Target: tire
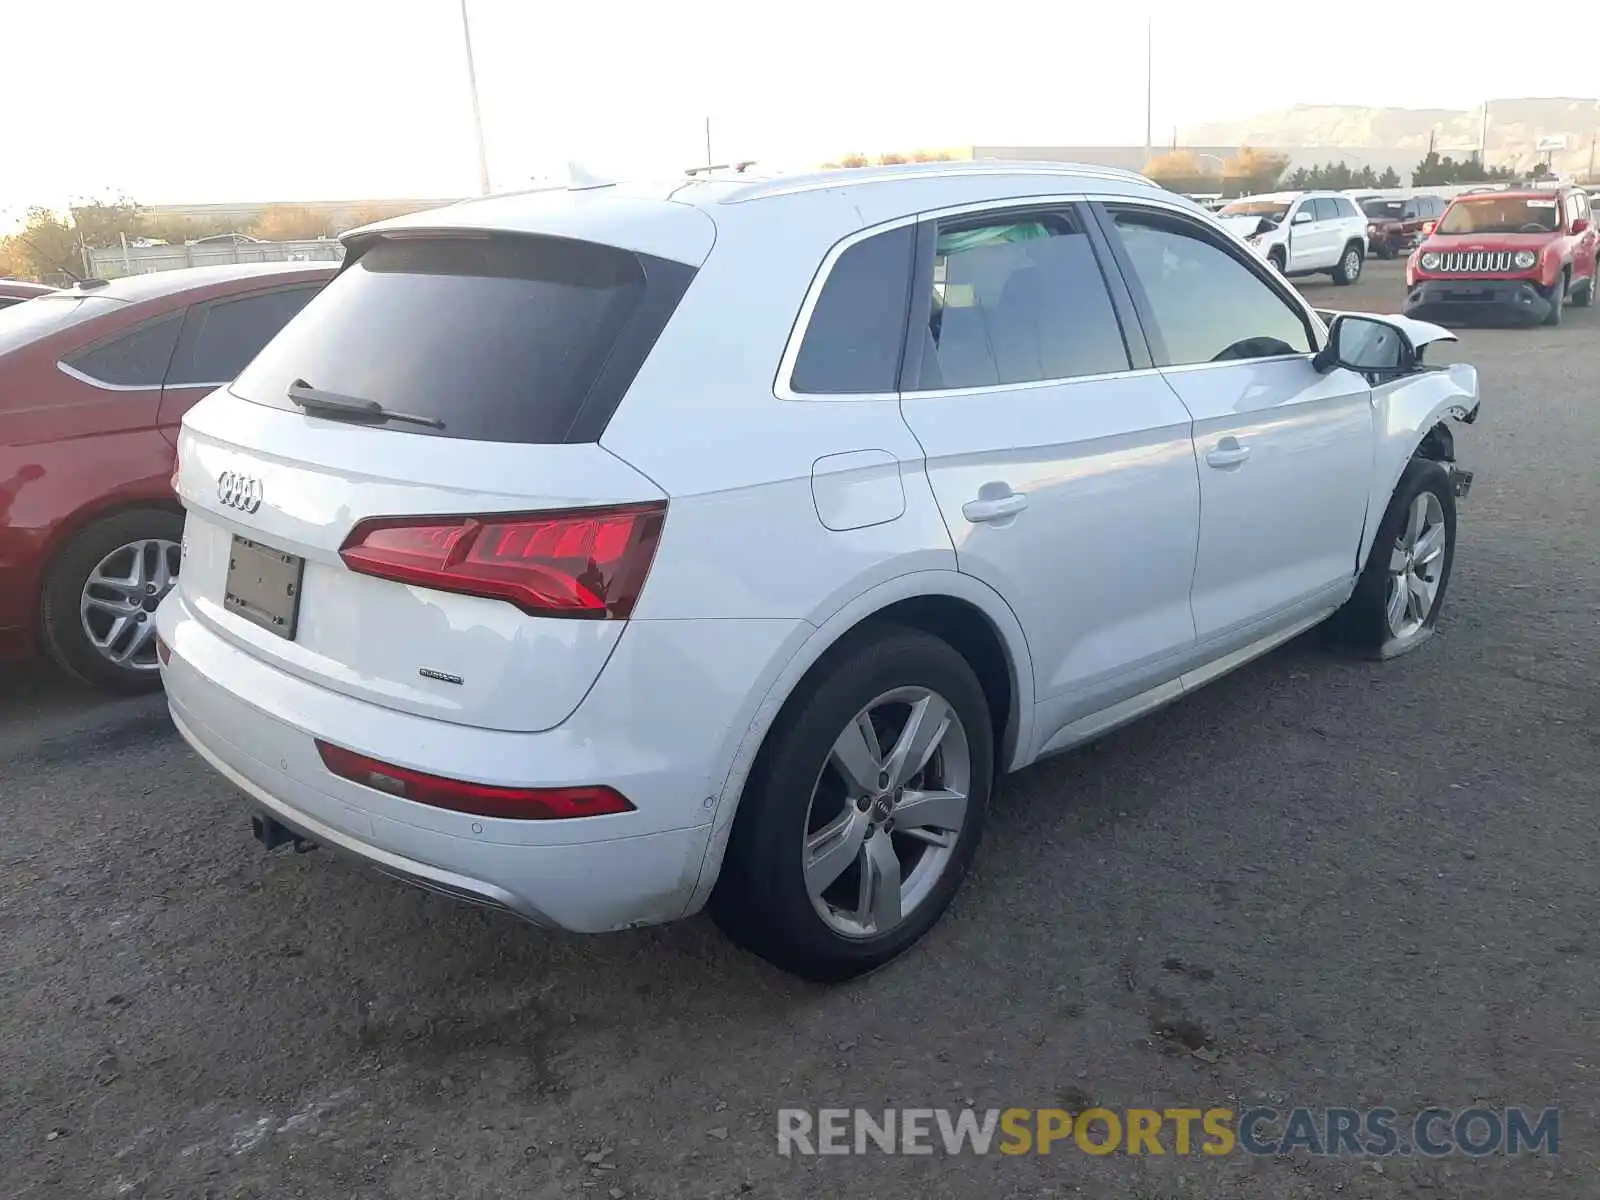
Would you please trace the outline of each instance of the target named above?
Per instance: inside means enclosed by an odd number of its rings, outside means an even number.
[[[1286,275],[1286,253],[1281,247],[1272,247],[1268,253],[1268,262],[1281,274]]]
[[[1441,464],[1428,459],[1412,458],[1402,475],[1375,535],[1373,546],[1352,596],[1329,622],[1328,631],[1333,640],[1367,656],[1386,660],[1413,651],[1430,639],[1442,608],[1452,569],[1456,534],[1456,505],[1449,474]],[[1421,540],[1435,524],[1443,532],[1436,556],[1423,561],[1414,553],[1418,532],[1412,525],[1413,513],[1422,513]],[[1404,605],[1397,618],[1390,605]],[[1414,575],[1420,585],[1407,586]],[[1404,595],[1397,595],[1396,588],[1406,588]]]
[[[86,527],[64,548],[48,571],[40,602],[40,635],[45,650],[61,667],[94,685],[129,694],[153,691],[161,686],[155,655],[154,609],[175,581],[183,531],[183,516],[166,510],[148,508],[124,511]]]
[[[1344,249],[1338,264],[1331,273],[1334,283],[1341,286],[1348,286],[1355,283],[1360,277],[1364,259],[1360,246],[1352,241]]]
[[[1386,244],[1374,247],[1374,251],[1377,257],[1383,260],[1391,260],[1397,257],[1398,251]]]
[[[1556,283],[1552,285],[1551,310],[1541,324],[1550,327],[1556,327],[1561,325],[1563,320],[1563,311],[1566,297],[1570,289],[1570,276],[1564,268]]]
[[[737,944],[789,972],[815,982],[840,982],[876,969],[908,949],[934,925],[958,890],[981,836],[993,776],[994,736],[985,694],[969,663],[947,643],[921,631],[884,623],[866,626],[828,653],[791,697],[766,739],[744,791],[721,872],[709,906],[714,921]],[[893,756],[914,716],[921,716],[920,730],[936,729],[941,705],[950,722],[919,772],[895,774]],[[863,903],[862,875],[880,880],[891,863],[900,888],[878,887],[872,903]],[[874,759],[868,739],[850,736],[865,715],[884,748]],[[909,781],[908,795],[942,794],[945,800],[907,803],[897,790]],[[965,790],[964,807],[950,797]]]
[[[1593,306],[1595,301],[1597,284],[1600,284],[1600,260],[1597,260],[1596,266],[1585,280],[1581,281],[1579,289],[1573,296],[1571,301],[1574,306],[1586,308]]]

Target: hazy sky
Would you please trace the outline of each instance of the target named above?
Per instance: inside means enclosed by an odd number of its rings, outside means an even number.
[[[1462,5],[1448,19],[1407,8],[1417,19],[1390,48],[1371,45],[1362,6],[1172,2],[1104,8],[1065,0],[982,5],[888,0],[811,0],[770,6],[726,0],[469,0],[493,185],[513,188],[576,157],[599,172],[673,171],[704,159],[704,117],[711,116],[714,155],[802,167],[841,153],[963,144],[1142,143],[1144,136],[1144,14],[1154,11],[1156,142],[1179,125],[1304,102],[1471,107],[1488,95],[1587,95],[1596,89],[1591,55],[1507,54],[1505,38]],[[474,193],[478,184],[457,0],[0,0],[6,116],[0,150],[0,212],[118,190],[144,202],[450,196]]]

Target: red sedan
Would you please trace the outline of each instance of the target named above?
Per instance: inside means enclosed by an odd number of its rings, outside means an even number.
[[[185,412],[208,392],[230,381],[335,272],[337,265],[296,263],[205,267],[83,283],[0,309],[0,660],[27,656],[41,648],[67,669],[92,682],[127,692],[159,687],[152,614],[180,567],[183,515],[170,487],[177,428]]]

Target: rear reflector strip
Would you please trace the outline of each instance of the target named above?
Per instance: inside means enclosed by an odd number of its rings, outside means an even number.
[[[663,525],[666,503],[656,503],[544,513],[437,517],[371,518],[356,525],[340,550],[341,560],[354,572],[427,588],[507,601],[535,616],[625,620],[632,612],[649,571]]]
[[[604,785],[555,788],[497,786],[449,779],[382,762],[318,739],[315,744],[328,771],[341,778],[406,800],[438,808],[501,819],[546,820],[577,818],[634,811],[634,806],[616,790]]]

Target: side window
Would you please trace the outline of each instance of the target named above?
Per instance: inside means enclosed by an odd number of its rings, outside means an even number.
[[[119,387],[138,388],[161,388],[176,345],[183,314],[176,313],[155,320],[81,351],[64,360],[65,365],[97,382]]]
[[[1419,219],[1423,216],[1423,209],[1421,200],[1414,199],[1405,203],[1402,216],[1402,219],[1409,221]]]
[[[1337,203],[1333,198],[1319,197],[1312,201],[1315,220],[1319,222],[1339,219],[1340,214]]]
[[[1110,211],[1134,273],[1156,327],[1151,347],[1160,366],[1177,366],[1311,352],[1313,340],[1305,317],[1249,266],[1206,236],[1205,232],[1179,218],[1148,210],[1112,207]]]
[[[896,392],[908,310],[915,242],[915,226],[909,225],[869,237],[849,247],[834,263],[810,317],[796,360],[790,386],[794,392],[808,394],[878,394]]]
[[[1340,197],[1335,200],[1336,208],[1339,216],[1348,219],[1354,218],[1364,220],[1364,215],[1356,206],[1353,200],[1345,197]]]
[[[928,335],[924,343],[919,390],[933,390],[1001,385],[1072,378],[1128,370],[1131,364],[1114,307],[1088,237],[1074,219],[1060,212],[940,222],[936,241]]]
[[[220,384],[233,380],[256,355],[318,291],[318,287],[296,287],[214,302],[197,308],[191,320],[192,332],[186,335],[188,345],[175,364],[167,382],[169,386]]]

